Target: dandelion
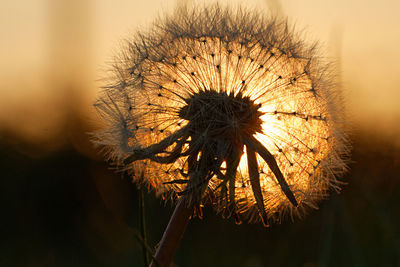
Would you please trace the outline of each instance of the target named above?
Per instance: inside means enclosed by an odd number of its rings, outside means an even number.
[[[336,179],[346,168],[345,160],[347,153],[346,139],[343,133],[340,96],[335,92],[329,65],[318,56],[316,45],[307,45],[290,28],[287,22],[266,17],[257,12],[241,9],[233,10],[216,5],[197,9],[180,8],[173,15],[157,20],[150,31],[137,33],[132,40],[127,41],[123,50],[113,67],[113,78],[95,105],[104,118],[108,128],[97,133],[95,142],[106,147],[110,160],[132,174],[134,181],[146,184],[166,200],[179,200],[188,217],[194,212],[200,217],[202,205],[211,205],[225,217],[234,217],[238,224],[243,220],[250,222],[262,221],[266,226],[273,222],[278,223],[285,217],[301,217],[311,208],[317,208],[317,203],[326,196],[331,188],[339,190],[340,182]]]

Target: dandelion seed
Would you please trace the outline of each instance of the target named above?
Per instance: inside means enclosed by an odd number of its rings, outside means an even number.
[[[237,222],[244,220],[251,222],[262,221],[266,226],[285,217],[300,217],[310,208],[315,208],[317,204],[327,193],[330,188],[339,189],[337,178],[346,168],[347,143],[342,127],[341,103],[332,83],[328,65],[318,57],[315,45],[309,46],[291,31],[286,21],[275,20],[241,9],[234,11],[216,6],[191,10],[185,8],[179,9],[172,15],[156,22],[152,31],[137,34],[126,46],[114,66],[114,76],[111,84],[106,87],[96,106],[108,124],[106,129],[95,134],[96,142],[106,147],[110,159],[117,165],[130,172],[136,182],[145,183],[166,199],[174,200],[185,196],[188,205],[196,206],[198,214],[202,205],[212,205],[225,217],[234,217]]]

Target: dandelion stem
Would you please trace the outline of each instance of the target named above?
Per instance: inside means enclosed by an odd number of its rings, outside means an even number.
[[[145,207],[144,196],[144,192],[143,188],[140,188],[139,191],[139,200],[140,220],[140,228],[141,236],[143,240],[142,246],[143,252],[143,258],[144,266],[149,266],[149,256],[148,251],[146,247],[147,241],[146,227],[145,214]]]
[[[160,242],[153,260],[151,267],[157,267],[155,266],[165,267],[169,267],[171,264],[178,247],[181,239],[185,231],[191,216],[193,212],[193,205],[188,206],[185,195],[179,199],[175,209],[171,217],[167,227]]]

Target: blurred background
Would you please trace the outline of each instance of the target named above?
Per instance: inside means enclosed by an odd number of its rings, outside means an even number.
[[[0,158],[0,199],[1,217],[0,266],[143,266],[141,245],[134,235],[139,228],[138,191],[127,176],[113,172],[97,150],[89,143],[88,133],[102,126],[92,106],[100,87],[105,84],[106,73],[123,39],[142,28],[163,12],[171,12],[177,5],[197,3],[189,0],[148,0],[144,1],[124,0],[44,0],[22,1],[0,0]],[[400,30],[400,1],[332,0],[321,1],[269,0],[246,0],[245,5],[287,17],[312,40],[320,40],[328,56],[337,62],[340,82],[344,94],[353,150],[350,170],[343,179],[347,183],[340,194],[335,193],[305,219],[265,228],[260,225],[236,225],[230,220],[224,220],[206,208],[203,220],[195,219],[191,221],[175,259],[177,266],[400,266],[400,209],[398,203],[400,195],[400,66]],[[149,246],[154,247],[161,237],[173,208],[157,199],[150,193],[145,196],[148,237]],[[242,1],[230,1],[231,6]]]

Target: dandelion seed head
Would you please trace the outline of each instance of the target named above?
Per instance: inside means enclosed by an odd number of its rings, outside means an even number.
[[[157,20],[150,31],[137,33],[132,40],[128,41],[113,66],[114,76],[95,105],[107,124],[106,128],[95,134],[95,142],[106,149],[109,157],[115,164],[130,172],[135,181],[146,184],[164,198],[172,200],[187,194],[195,205],[210,204],[226,216],[236,215],[249,221],[280,222],[283,217],[300,217],[327,195],[331,188],[338,190],[340,182],[336,179],[346,168],[347,143],[343,128],[341,101],[333,83],[329,65],[319,57],[315,45],[308,45],[290,29],[287,22],[267,17],[259,13],[241,8],[234,10],[215,5],[198,9],[180,8],[173,15]]]

